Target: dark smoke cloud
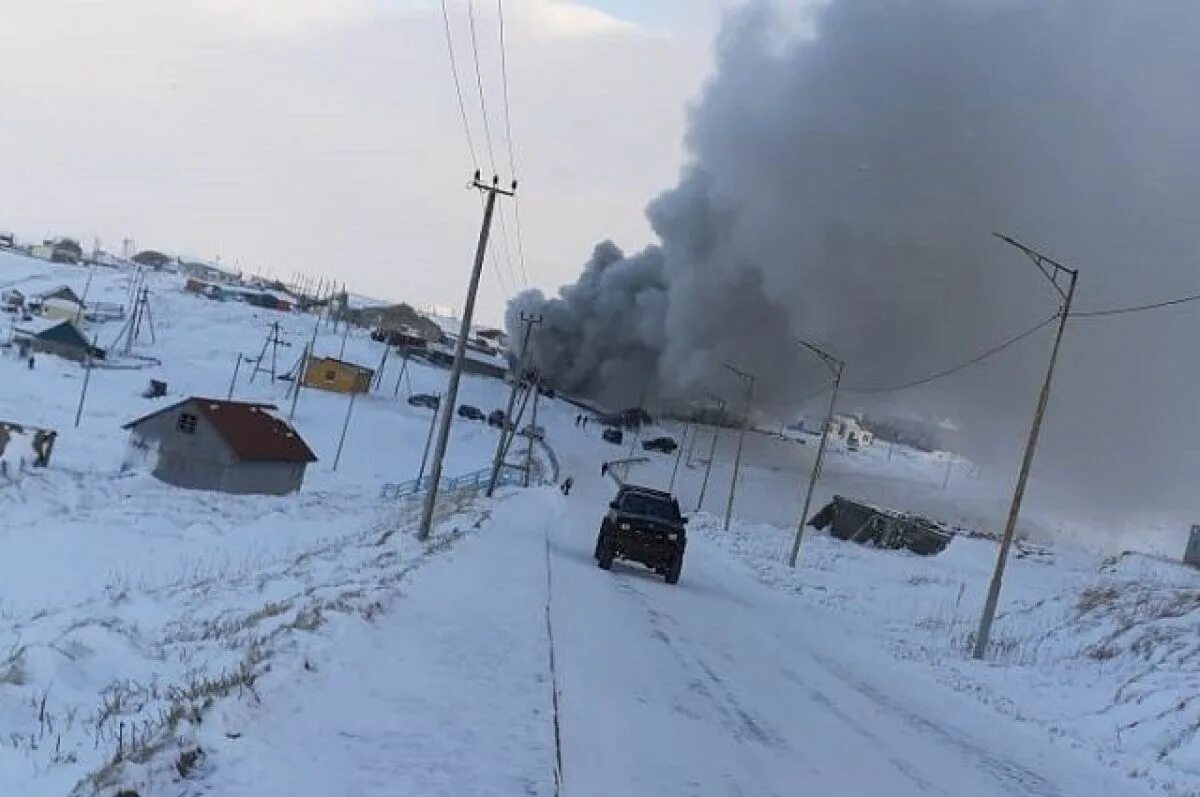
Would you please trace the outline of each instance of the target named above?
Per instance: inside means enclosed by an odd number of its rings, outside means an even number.
[[[1078,308],[1152,299],[1194,290],[1200,281],[1200,103],[1200,2],[1171,0],[834,0],[812,12],[812,34],[784,35],[785,19],[767,2],[753,2],[728,20],[717,42],[717,69],[690,115],[687,143],[690,156],[678,185],[651,202],[647,212],[659,242],[628,257],[607,241],[597,247],[580,280],[549,299],[534,291],[515,298],[508,311],[511,330],[521,308],[546,314],[530,354],[558,385],[617,404],[635,401],[643,383],[658,401],[694,398],[707,388],[734,395],[736,386],[721,365],[731,361],[759,376],[759,409],[785,418],[826,376],[792,341],[803,336],[843,356],[850,386],[894,383],[950,365],[1054,313],[1058,297],[1027,260],[989,235],[1004,230],[1081,269]],[[1200,325],[1200,306],[1157,315],[1070,323],[1038,467],[1062,488],[1111,505],[1144,505],[1154,498],[1194,507],[1190,483],[1200,474],[1200,422],[1194,401],[1200,382],[1192,344]],[[847,394],[847,403],[864,409],[915,410],[927,417],[952,417],[963,427],[974,457],[1011,464],[1023,440],[1050,344],[1049,330],[981,366],[916,390],[887,394]]]

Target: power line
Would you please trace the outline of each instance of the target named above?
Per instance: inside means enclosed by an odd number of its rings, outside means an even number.
[[[504,23],[503,0],[497,0],[497,13],[499,25],[499,36],[503,93],[505,132],[510,169],[514,180],[517,173],[514,142],[512,133],[511,112],[507,63],[507,52]],[[523,239],[519,200],[514,196],[514,216],[517,242],[518,260],[525,286],[529,287],[529,279],[524,252]]]
[[[474,68],[481,111],[483,127],[492,174],[498,174],[492,136],[490,128],[490,119],[487,108],[480,64],[478,44],[477,27],[473,0],[468,0],[467,5],[469,26]],[[513,285],[517,284],[511,257],[511,250],[502,209],[499,216],[502,247],[510,281]]]
[[[477,171],[479,167],[472,135],[470,129],[465,103],[457,68],[450,23],[446,0],[441,0],[441,6],[450,66],[462,122],[473,166]]]
[[[1200,294],[1193,294],[1185,296],[1153,303],[1100,309],[1087,311],[1077,311],[1070,313],[1069,318],[1083,318],[1115,316],[1159,309],[1200,300]]]
[[[952,367],[913,381],[892,385],[851,387],[845,388],[851,392],[864,393],[877,393],[897,391],[916,387],[949,376],[981,362],[993,356],[1027,338],[1049,325],[1060,317],[1060,313],[1055,313],[1032,327],[992,347],[964,362]]]

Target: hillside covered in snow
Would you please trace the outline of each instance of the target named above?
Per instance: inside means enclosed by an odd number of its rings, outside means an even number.
[[[276,376],[290,372],[315,334],[315,353],[377,369],[385,349],[362,329],[336,329],[317,317],[185,293],[182,276],[148,275],[149,328],[124,352],[119,317],[81,325],[107,356],[93,369],[49,353],[20,357],[16,344],[0,349],[0,421],[57,432],[49,468],[33,468],[14,453],[0,484],[0,794],[47,795],[312,794],[937,794],[1200,794],[1200,573],[1152,556],[1100,553],[1078,546],[1078,531],[1048,509],[1031,512],[1006,581],[990,660],[972,661],[967,652],[997,548],[989,537],[1004,512],[1003,486],[958,458],[897,447],[833,448],[817,491],[817,506],[839,493],[929,515],[964,532],[933,558],[860,546],[809,529],[796,571],[784,564],[815,445],[756,432],[748,438],[730,530],[722,529],[734,447],[734,431],[721,430],[703,505],[698,507],[712,430],[665,421],[643,435],[668,434],[682,442],[679,458],[604,442],[599,423],[577,426],[580,406],[544,397],[538,412],[550,451],[540,472],[576,480],[569,496],[549,484],[504,487],[493,501],[468,491],[444,496],[430,541],[414,539],[416,502],[381,499],[383,484],[411,481],[419,472],[433,413],[404,399],[444,390],[446,370],[389,355],[378,389],[356,397],[309,388],[300,392],[291,422],[316,455],[298,492],[284,496],[240,495],[176,488],[131,465],[127,423],[190,396],[260,401],[289,416],[291,383],[254,367],[277,323]],[[590,555],[612,483],[600,466],[631,451],[646,459],[630,468],[629,479],[661,488],[671,484],[691,519],[683,579],[673,588],[633,564],[599,571]],[[0,253],[0,288],[31,296],[64,284],[82,294],[88,271]],[[452,477],[487,466],[498,432],[483,422],[455,418],[446,471]],[[132,272],[100,268],[88,288],[89,301],[129,305]],[[509,387],[500,380],[467,375],[459,399],[486,412],[504,405]],[[1,343],[23,322],[11,314],[0,329]],[[165,396],[143,398],[152,379],[166,384]]]

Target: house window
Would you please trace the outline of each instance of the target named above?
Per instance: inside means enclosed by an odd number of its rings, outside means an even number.
[[[177,429],[181,432],[187,434],[194,434],[197,427],[197,417],[189,413],[181,413],[177,422]]]
[[[324,376],[325,380],[330,382],[335,381],[337,375],[335,370],[326,370]]]

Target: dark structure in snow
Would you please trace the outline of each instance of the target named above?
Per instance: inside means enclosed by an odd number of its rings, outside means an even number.
[[[151,463],[153,475],[160,480],[180,487],[243,494],[288,494],[301,488],[307,464],[316,461],[316,456],[294,428],[272,414],[273,405],[192,397],[125,424],[123,428],[131,432],[131,453],[126,466]]]
[[[905,548],[921,555],[931,555],[943,551],[953,537],[953,532],[924,517],[883,508],[835,495],[833,500],[808,521],[809,525],[821,530],[829,526],[831,535],[839,539],[890,549]]]
[[[83,333],[73,321],[64,319],[55,320],[45,319],[35,319],[15,327],[13,331],[14,338],[20,345],[27,346],[30,351],[41,352],[51,354],[78,362],[84,362],[89,356],[96,361],[105,359],[105,350],[91,344]]]

